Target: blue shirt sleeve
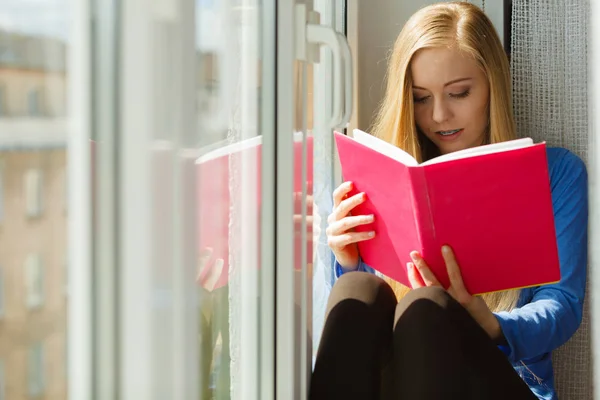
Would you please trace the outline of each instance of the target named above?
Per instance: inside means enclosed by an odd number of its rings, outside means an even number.
[[[584,163],[574,154],[564,150],[550,170],[554,214],[561,273],[561,281],[556,284],[540,286],[532,290],[530,301],[526,304],[511,311],[495,313],[509,347],[504,350],[512,362],[530,359],[548,353],[566,342],[575,332],[581,323],[587,271],[587,244],[588,206],[587,173]]]
[[[336,279],[338,278],[345,273],[349,272],[358,271],[366,272],[374,274],[376,272],[371,267],[364,263],[362,259],[360,257],[359,260],[358,269],[352,270],[346,269],[341,266],[337,260],[335,260],[335,273]]]

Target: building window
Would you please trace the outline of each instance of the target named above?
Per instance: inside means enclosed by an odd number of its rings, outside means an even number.
[[[4,166],[2,162],[0,160],[0,224],[3,220],[4,212]]]
[[[61,173],[62,177],[64,191],[63,192],[64,197],[63,198],[63,210],[66,215],[68,213],[69,193],[69,177],[67,172],[64,168]]]
[[[4,361],[0,359],[0,400],[6,400],[6,385],[5,368]]]
[[[4,117],[8,116],[7,103],[7,91],[6,86],[2,85],[1,87],[0,85],[0,117]]]
[[[26,301],[28,308],[32,309],[41,307],[43,305],[44,297],[44,275],[42,259],[40,254],[35,253],[27,255],[25,262],[25,269]]]
[[[25,193],[26,211],[26,215],[29,217],[40,217],[42,213],[43,198],[42,200],[42,172],[38,169],[30,169],[25,173],[24,180]]]
[[[69,265],[68,261],[65,261],[63,266],[64,276],[64,293],[65,297],[68,297],[69,295]]]
[[[38,117],[42,116],[42,98],[40,89],[31,89],[27,95],[27,109],[28,115],[34,117]]]
[[[31,346],[28,351],[28,390],[29,396],[39,396],[43,394],[44,390],[44,363],[43,344],[38,342]]]
[[[4,291],[5,287],[4,282],[4,272],[2,268],[0,268],[0,318],[4,317],[5,313],[5,295]],[[1,397],[0,396],[0,400],[3,398]]]

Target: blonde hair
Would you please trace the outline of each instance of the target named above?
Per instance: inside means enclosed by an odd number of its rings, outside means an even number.
[[[485,143],[495,143],[515,139],[516,131],[513,114],[510,70],[508,59],[491,21],[477,6],[464,2],[449,2],[436,4],[422,8],[407,21],[396,41],[389,61],[387,75],[387,88],[372,129],[374,135],[405,150],[421,162],[436,156],[439,152],[432,142],[419,132],[414,119],[412,80],[410,72],[410,62],[415,53],[421,49],[435,47],[446,47],[455,48],[468,54],[479,63],[489,81],[490,94],[489,99],[489,126]],[[519,290],[513,290],[483,295],[484,299],[492,311],[509,310],[515,307],[519,297]],[[390,282],[399,298],[410,290],[396,282]]]

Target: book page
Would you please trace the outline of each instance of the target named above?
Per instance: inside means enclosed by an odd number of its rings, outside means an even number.
[[[533,145],[533,140],[530,138],[523,138],[509,141],[486,145],[470,148],[439,156],[421,164],[422,165],[426,165],[439,163],[454,160],[471,157],[488,154],[512,150],[529,147]]]
[[[419,165],[415,159],[408,153],[399,148],[376,137],[358,129],[353,129],[353,138],[360,143],[378,152],[396,160],[408,166],[417,166]]]
[[[259,146],[262,144],[262,135],[258,135],[253,137],[229,144],[228,145],[228,140],[223,140],[204,147],[200,149],[200,157],[195,161],[198,164],[231,154],[239,153],[243,150]],[[304,134],[302,131],[293,133],[294,142],[299,142],[303,140]],[[307,133],[307,137],[313,135]]]

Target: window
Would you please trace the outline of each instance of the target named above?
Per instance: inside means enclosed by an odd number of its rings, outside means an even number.
[[[31,89],[27,95],[27,113],[29,116],[36,117],[42,116],[42,98],[40,89]]]
[[[69,201],[68,197],[69,185],[69,178],[67,173],[66,168],[61,171],[61,176],[63,184],[63,211],[66,215],[68,212],[68,205]]]
[[[3,220],[4,214],[4,199],[5,195],[4,190],[4,166],[2,162],[0,160],[0,224]],[[0,109],[0,116],[2,115]]]
[[[5,298],[4,289],[5,288],[4,283],[4,273],[2,268],[0,268],[0,318],[4,317],[5,313],[5,306],[4,302]],[[0,395],[0,400],[3,398]]]
[[[93,20],[86,10],[71,7],[69,2],[61,0],[40,1],[0,0],[0,142],[0,230],[2,234],[0,301],[0,361],[4,362],[0,377],[0,400],[59,400],[93,398],[92,379],[73,379],[75,390],[73,394],[67,375],[63,373],[64,355],[61,344],[66,331],[75,328],[71,337],[75,347],[76,371],[87,377],[93,377],[90,371],[95,362],[90,335],[94,293],[83,289],[72,303],[83,312],[71,312],[67,298],[62,295],[63,285],[61,267],[66,253],[74,254],[74,261],[82,275],[75,274],[75,283],[89,282],[93,245],[89,181],[91,175],[84,172],[90,168],[89,153],[83,153],[94,131],[90,121],[97,119],[89,102],[97,97],[93,89],[97,86],[112,88],[114,82],[101,83],[87,66],[98,53],[96,43],[112,33],[104,28],[98,35],[89,28]],[[75,207],[77,218],[72,220],[62,211],[64,194],[60,175],[65,166],[76,173]],[[30,347],[39,341],[44,346]]]
[[[7,90],[5,85],[0,85],[0,117],[4,117],[8,116],[7,103]]]
[[[5,400],[6,398],[6,385],[5,370],[4,361],[0,359],[0,400]]]
[[[27,256],[25,263],[25,268],[26,302],[28,308],[32,309],[40,307],[43,305],[44,295],[44,281],[42,259],[40,254],[34,253]]]
[[[29,396],[39,396],[43,394],[44,388],[44,360],[43,347],[42,343],[38,342],[31,346],[28,351],[28,392]]]
[[[38,169],[30,169],[25,173],[24,180],[25,191],[26,213],[27,217],[39,217],[42,213],[42,172]]]
[[[63,271],[64,275],[63,282],[63,292],[65,297],[69,297],[69,264],[66,260],[63,264]]]

